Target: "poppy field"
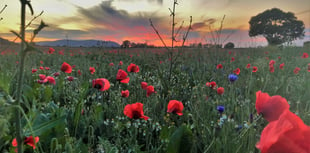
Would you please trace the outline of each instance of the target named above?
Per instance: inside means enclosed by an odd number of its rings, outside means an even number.
[[[23,81],[21,106],[16,106],[14,102],[16,97],[18,68],[20,62],[18,49],[11,48],[0,51],[0,152],[6,152],[15,153],[17,147],[15,123],[15,111],[16,107],[21,110],[21,124],[23,136],[23,146],[25,152],[74,153],[92,152],[97,153],[160,153],[164,152],[173,153],[249,153],[290,152],[309,153],[310,121],[310,69],[309,48],[268,48],[220,49],[196,48],[176,49],[169,54],[164,48],[124,49],[38,47],[39,52],[31,52],[26,55]]]

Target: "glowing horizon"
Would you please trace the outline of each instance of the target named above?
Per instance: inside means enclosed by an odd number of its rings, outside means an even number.
[[[81,0],[56,0],[52,1],[42,0],[31,1],[36,15],[43,11],[43,15],[33,22],[32,26],[28,30],[35,28],[41,20],[47,23],[49,26],[39,33],[35,41],[51,41],[61,39],[95,39],[109,41],[114,41],[121,44],[123,40],[129,40],[138,43],[145,43],[162,46],[160,41],[150,25],[148,20],[151,18],[154,24],[161,34],[169,47],[171,41],[170,30],[171,21],[168,8],[171,8],[173,1],[167,0],[108,0],[104,1],[100,0],[91,0],[87,1]],[[239,46],[250,46],[254,43],[257,46],[266,44],[261,37],[254,38],[250,38],[247,34],[249,26],[248,22],[250,18],[270,8],[277,7],[286,12],[293,12],[298,19],[304,22],[306,29],[306,35],[304,39],[296,42],[298,45],[304,41],[310,41],[310,0],[297,0],[293,3],[289,0],[265,0],[259,1],[225,0],[208,0],[210,1],[198,0],[189,1],[187,0],[179,0],[176,9],[176,29],[184,21],[182,32],[184,32],[189,22],[189,16],[193,16],[193,24],[194,29],[190,32],[187,43],[207,43],[213,39],[210,36],[210,29],[207,23],[214,22],[211,29],[212,30],[218,29],[224,14],[223,31],[224,33],[220,36],[222,40],[228,38],[225,43],[232,41]],[[7,3],[7,7],[0,16],[4,19],[0,21],[0,37],[11,40],[16,37],[8,31],[10,30],[19,31],[19,10],[20,4],[18,1],[4,0],[0,4],[0,9]],[[27,21],[33,19],[27,9]]]

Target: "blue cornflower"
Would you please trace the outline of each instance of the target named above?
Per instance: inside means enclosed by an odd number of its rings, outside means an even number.
[[[223,113],[225,109],[226,108],[222,105],[218,105],[217,108],[218,112]]]
[[[232,83],[238,79],[238,76],[234,74],[230,74],[228,77],[229,81]]]

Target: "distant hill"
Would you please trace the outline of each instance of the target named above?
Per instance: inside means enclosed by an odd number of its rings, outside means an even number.
[[[57,40],[55,41],[46,41],[36,42],[36,45],[43,46],[61,46],[78,47],[102,47],[113,48],[117,48],[121,46],[117,43],[112,41],[92,40]]]
[[[1,46],[4,45],[16,44],[18,43],[14,43],[6,39],[0,37],[0,44]]]

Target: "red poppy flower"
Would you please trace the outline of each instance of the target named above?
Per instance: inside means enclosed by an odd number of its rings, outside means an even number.
[[[283,69],[283,68],[285,64],[283,63],[279,65],[279,69]]]
[[[44,80],[46,77],[46,75],[40,74],[39,75],[40,80]]]
[[[285,110],[278,120],[269,123],[264,129],[261,134],[260,141],[256,145],[257,148],[261,150],[261,153],[310,153],[310,127],[304,124],[302,120],[296,115],[288,110]]]
[[[53,54],[53,53],[55,50],[56,49],[50,48],[49,47],[48,54]]]
[[[62,50],[57,53],[60,55],[64,55],[64,52]]]
[[[127,71],[130,72],[135,72],[135,73],[139,72],[139,66],[136,65],[132,63],[127,67]]]
[[[40,70],[44,70],[44,67],[40,66],[39,68]]]
[[[269,66],[273,66],[275,63],[275,61],[274,60],[270,60],[269,65]]]
[[[52,75],[55,77],[59,76],[61,74],[58,72],[56,72]]]
[[[48,76],[47,75],[46,79],[48,82],[55,85],[56,84],[55,79],[54,77]]]
[[[116,80],[120,81],[122,83],[129,83],[130,78],[126,76],[128,76],[128,74],[124,71],[125,70],[119,69],[117,75],[116,76]]]
[[[114,66],[114,63],[109,63],[109,66]]]
[[[37,72],[37,69],[32,69],[32,73],[33,73]]]
[[[119,65],[122,66],[123,64],[122,60],[121,62],[120,60]]]
[[[72,80],[73,82],[74,78],[73,76],[69,76],[68,75],[67,80],[71,82]]]
[[[293,72],[296,74],[298,74],[300,70],[300,68],[298,67],[296,67]]]
[[[127,90],[123,91],[121,91],[121,96],[126,98],[129,97],[129,91]]]
[[[213,82],[207,82],[206,85],[207,86],[213,89],[217,88],[215,87],[217,86],[215,81],[211,81]]]
[[[218,64],[216,68],[218,69],[222,69],[223,67],[223,65],[222,64]]]
[[[92,87],[101,90],[99,91],[104,91],[109,89],[110,88],[110,84],[108,80],[104,78],[96,78],[98,79],[94,79],[92,82]]]
[[[231,62],[235,61],[235,58],[233,56],[231,59]]]
[[[91,74],[94,74],[95,70],[95,68],[93,67],[89,67],[89,70]]]
[[[257,72],[258,68],[255,66],[253,66],[252,72]]]
[[[168,104],[168,108],[167,111],[168,113],[172,113],[176,114],[180,116],[184,115],[183,114],[182,112],[184,107],[182,103],[182,102],[175,100],[170,100]]]
[[[247,67],[247,69],[251,67],[251,64],[247,64],[246,69]]]
[[[148,84],[146,83],[148,82],[141,82],[141,88],[145,90],[146,90]]]
[[[26,143],[28,145],[33,147],[34,150],[36,148],[35,144],[38,143],[39,139],[39,137],[35,137],[34,140],[32,136],[28,136],[30,137],[25,137],[24,142],[22,143]],[[12,146],[15,147],[19,146],[18,145],[16,138],[14,138],[12,142]]]
[[[309,57],[308,53],[303,53],[302,58],[308,58]]]
[[[45,70],[50,70],[50,68],[49,67],[45,67]]]
[[[138,102],[137,103],[129,104],[126,105],[124,109],[124,115],[125,115],[130,118],[132,119],[136,119],[143,118],[144,120],[148,120],[149,117],[145,116],[143,110],[143,104]]]
[[[223,87],[219,87],[218,89],[217,87],[217,94],[222,95],[224,92],[224,88]]]
[[[81,71],[79,69],[78,71],[78,75],[81,75]]]
[[[310,63],[308,63],[308,72],[310,72]]]
[[[43,61],[40,61],[41,64],[43,64]]]
[[[234,73],[238,75],[240,74],[240,68],[235,68],[237,69],[233,70],[233,74]]]
[[[269,93],[262,93],[261,91],[257,91],[259,92],[256,92],[256,105],[255,103],[257,113],[260,114],[262,114],[265,119],[270,122],[273,121],[277,120],[284,111],[289,110],[289,106],[290,107],[285,98],[281,97],[282,96],[276,95],[271,97],[267,94]]]
[[[63,63],[61,67],[61,71],[65,72],[66,73],[71,73],[72,72],[72,68],[68,63],[64,62]]]
[[[269,68],[269,70],[272,74],[274,71],[274,66],[272,64]]]
[[[149,85],[148,87],[147,85],[146,92],[147,90],[147,95],[145,96],[149,97],[152,93],[158,93],[153,89],[155,88],[151,85]]]

